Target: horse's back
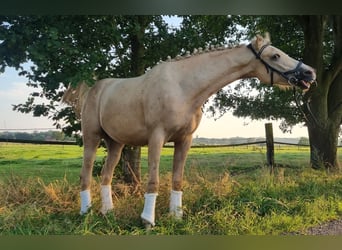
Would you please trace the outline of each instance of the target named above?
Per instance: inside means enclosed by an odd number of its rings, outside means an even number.
[[[138,145],[147,143],[147,135],[144,117],[142,98],[142,94],[143,88],[140,87],[139,78],[129,78],[125,79],[109,78],[97,82],[88,93],[87,102],[84,107],[82,118],[82,129],[97,131],[103,131],[114,140],[124,144]]]

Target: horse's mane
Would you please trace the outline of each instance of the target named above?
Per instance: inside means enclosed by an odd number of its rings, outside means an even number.
[[[80,118],[83,104],[83,100],[84,100],[90,88],[85,82],[80,82],[76,88],[69,85],[68,89],[67,89],[62,97],[61,101],[71,106],[75,112],[77,117]],[[192,54],[189,50],[183,55],[177,55],[174,59],[168,56],[166,62],[172,62],[187,59],[201,54],[214,52],[216,51],[229,50],[235,47],[239,47],[243,45],[231,44],[226,45],[210,45],[212,46],[207,45],[204,49],[200,47],[201,48],[195,48]],[[261,37],[263,36],[257,35],[250,43],[256,44],[259,39],[265,39],[268,44],[270,44],[270,36],[268,32],[265,32],[265,38]],[[162,62],[161,60],[158,64]]]
[[[83,83],[78,84],[76,88],[75,88],[70,85],[63,95],[61,101],[71,106],[76,114],[77,117],[80,118],[83,104],[83,100],[84,100],[90,88],[85,82],[81,82]]]

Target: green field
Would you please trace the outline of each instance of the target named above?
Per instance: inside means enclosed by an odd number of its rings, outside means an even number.
[[[82,148],[77,146],[64,145],[44,145],[22,144],[0,143],[0,179],[12,174],[25,178],[30,177],[39,177],[46,181],[60,180],[65,177],[72,182],[77,181],[82,163]],[[266,164],[265,151],[265,147],[253,146],[248,146],[203,148],[199,147],[192,148],[189,153],[186,168],[186,172],[192,171],[194,167],[198,171],[213,172],[210,174],[229,172],[233,175],[240,172],[244,172],[253,169],[262,167]],[[276,146],[275,151],[276,164],[301,168],[309,165],[309,147],[292,147]],[[162,152],[160,167],[161,174],[168,173],[171,169],[173,152],[173,148],[164,148]],[[143,146],[141,159],[142,169],[142,174],[145,174],[147,170],[147,148]],[[100,162],[105,154],[104,148],[99,148],[96,159]]]
[[[75,234],[79,235],[96,234],[137,235],[145,234],[190,235],[198,234],[233,235],[249,234],[253,235],[295,233],[305,234],[307,228],[325,221],[338,218],[342,215],[342,174],[311,170],[309,166],[309,147],[293,147],[275,146],[275,160],[277,164],[274,175],[270,175],[270,171],[265,164],[265,148],[257,146],[224,147],[212,148],[191,148],[186,165],[184,188],[184,220],[175,221],[168,217],[168,208],[173,148],[163,148],[160,167],[161,182],[156,211],[157,224],[150,232],[144,229],[139,218],[143,205],[144,184],[147,177],[147,149],[142,147],[142,186],[134,190],[120,181],[113,180],[114,211],[105,217],[99,214],[100,201],[98,196],[99,186],[99,177],[93,179],[93,210],[85,216],[78,215],[79,205],[79,175],[82,159],[82,148],[74,146],[17,144],[4,143],[0,145],[0,235],[23,235]],[[105,153],[103,149],[99,149],[97,162],[101,162]],[[339,152],[341,161],[342,151],[340,147]]]

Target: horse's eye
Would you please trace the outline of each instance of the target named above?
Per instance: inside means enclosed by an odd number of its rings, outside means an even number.
[[[275,61],[279,59],[280,57],[280,55],[279,54],[275,54],[271,56],[271,60]]]

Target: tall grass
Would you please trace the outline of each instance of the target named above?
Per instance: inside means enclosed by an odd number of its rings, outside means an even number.
[[[48,162],[51,156],[51,166],[44,165],[41,172],[30,173],[35,166],[23,166],[29,162],[40,163],[26,155],[25,158],[13,156],[0,155],[0,166],[2,173],[0,180],[0,235],[48,235],[55,234],[89,235],[93,234],[128,235],[160,234],[165,235],[276,235],[290,233],[305,234],[307,228],[325,221],[337,218],[342,215],[342,176],[338,174],[330,174],[320,171],[315,171],[305,166],[305,160],[298,159],[292,167],[288,167],[289,161],[284,162],[284,167],[275,169],[275,173],[271,176],[268,168],[264,166],[264,155],[261,149],[238,149],[230,150],[231,157],[222,149],[217,149],[211,153],[202,149],[192,150],[189,156],[184,184],[184,217],[182,221],[173,220],[168,213],[171,174],[167,171],[170,167],[171,150],[166,148],[163,152],[161,182],[156,211],[157,224],[149,231],[145,230],[139,217],[143,207],[144,185],[136,189],[115,180],[112,186],[113,191],[114,211],[103,217],[99,212],[100,208],[99,189],[100,179],[95,177],[92,183],[93,205],[92,210],[85,216],[79,215],[79,183],[73,175],[78,175],[80,159],[70,152],[69,158],[60,157],[60,161],[65,161],[65,167],[56,172],[53,178],[41,174],[46,170],[61,166],[53,155],[46,154],[46,159],[40,159]],[[13,172],[3,171],[7,165],[2,163],[10,160],[18,162],[12,165]],[[146,183],[147,174],[143,170],[143,183]],[[18,165],[22,165],[21,172],[16,171]],[[77,169],[77,174],[66,169]],[[283,153],[290,156],[291,149]],[[143,162],[146,153],[143,148]],[[76,159],[69,164],[69,159]]]
[[[184,189],[184,217],[182,221],[176,221],[169,217],[168,212],[169,187],[170,175],[166,174],[162,176],[156,211],[157,225],[150,231],[145,230],[139,218],[143,205],[143,190],[139,189],[134,194],[129,186],[119,183],[113,185],[114,211],[105,217],[99,214],[100,203],[99,196],[99,181],[95,179],[92,186],[93,194],[93,207],[90,213],[84,216],[79,216],[79,189],[77,185],[68,182],[66,178],[46,184],[41,178],[35,178],[23,179],[19,177],[13,176],[0,183],[0,234],[5,235],[39,235],[62,234],[85,235],[93,234],[136,235],[152,234],[175,235],[201,235],[205,234],[226,235],[239,235],[244,234],[261,235],[268,234],[275,235],[292,232],[305,233],[306,228],[328,220],[334,219],[342,215],[342,180],[341,176],[326,175],[325,173],[306,170],[294,176],[283,173],[278,176],[270,176],[268,170],[257,170],[254,174],[256,180],[244,182],[242,177],[238,182],[227,173],[215,181],[207,181],[200,172],[186,178]]]

